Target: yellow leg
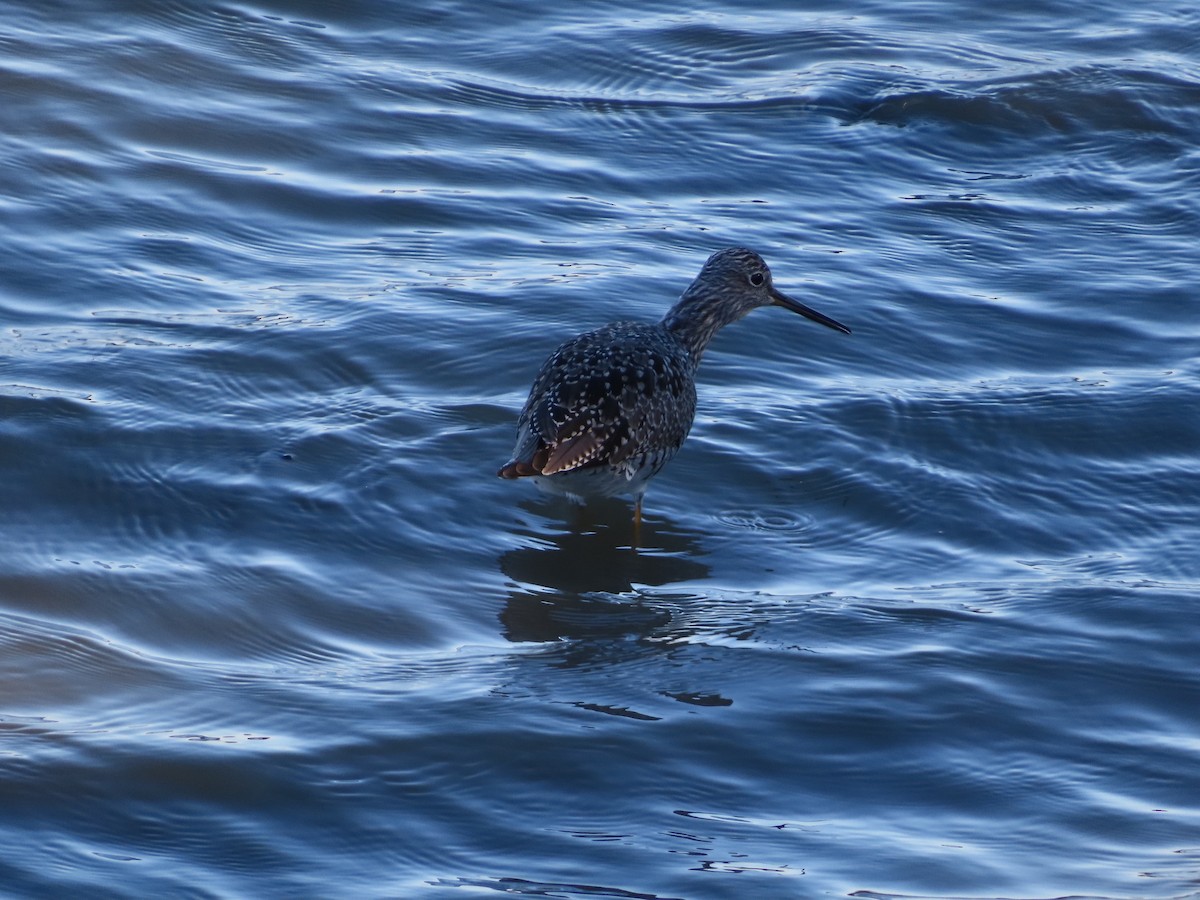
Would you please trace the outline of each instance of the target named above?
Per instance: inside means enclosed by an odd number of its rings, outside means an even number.
[[[640,543],[640,533],[642,517],[642,499],[639,495],[635,502],[632,549],[636,550]]]

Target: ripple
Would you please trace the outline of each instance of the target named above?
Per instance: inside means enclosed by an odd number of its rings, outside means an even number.
[[[724,511],[716,515],[717,521],[740,529],[788,534],[803,534],[813,531],[818,523],[814,516],[780,508],[769,509],[740,510],[736,509]]]
[[[594,94],[563,91],[551,91],[524,85],[450,79],[455,97],[471,103],[525,110],[580,109],[603,113],[630,113],[644,111],[666,114],[673,112],[743,112],[749,114],[765,111],[785,112],[802,110],[812,102],[810,98],[792,96],[708,98],[702,95],[646,97]]]
[[[881,98],[862,113],[862,119],[897,126],[927,123],[1031,133],[1048,132],[1082,134],[1094,141],[1100,135],[1119,131],[1184,136],[1187,123],[1171,117],[1169,110],[1192,108],[1200,101],[1200,85],[1152,71],[1103,66],[1082,66],[997,80],[962,84],[958,89],[912,90]]]

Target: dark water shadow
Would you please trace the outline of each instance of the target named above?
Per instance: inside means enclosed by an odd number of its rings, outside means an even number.
[[[684,532],[677,524],[655,517],[643,520],[636,548],[632,545],[634,533],[628,503],[595,503],[583,508],[553,506],[568,514],[560,531],[526,532],[527,537],[542,544],[509,550],[498,559],[502,573],[520,586],[512,589],[499,616],[505,638],[515,642],[541,642],[645,635],[665,627],[673,619],[670,609],[645,597],[639,586],[658,587],[706,578],[711,568],[698,560],[702,553],[698,534]],[[524,505],[540,515],[548,510],[551,500],[546,505],[531,503]]]

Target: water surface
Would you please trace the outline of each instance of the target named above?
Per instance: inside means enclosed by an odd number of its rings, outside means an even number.
[[[945,3],[579,4],[150,4],[7,4],[0,36],[0,770],[0,882],[9,896],[722,897],[1200,897],[1200,552],[1200,313],[1195,294],[1200,251],[1200,15],[1187,3]],[[851,337],[766,309],[722,333],[704,360],[697,423],[683,452],[652,485],[638,552],[626,503],[578,509],[498,478],[533,371],[562,339],[617,318],[657,319],[715,249],[734,243],[758,248],[783,289],[854,328]]]

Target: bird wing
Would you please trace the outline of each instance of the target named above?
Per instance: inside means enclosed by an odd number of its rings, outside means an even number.
[[[691,361],[684,351],[653,326],[634,323],[619,323],[585,334],[565,343],[542,365],[518,422],[518,442],[512,460],[501,471],[501,476],[550,475],[596,465],[617,465],[636,454],[675,452],[689,431],[695,407],[695,392],[691,377]]]

